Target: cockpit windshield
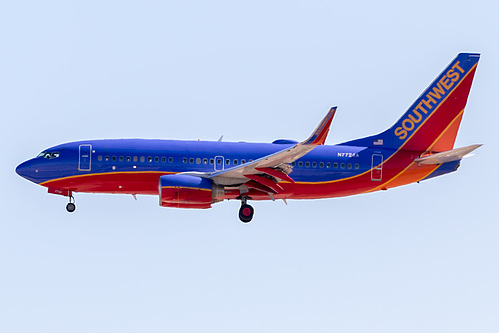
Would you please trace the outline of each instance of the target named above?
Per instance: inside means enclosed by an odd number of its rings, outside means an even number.
[[[59,152],[42,152],[36,157],[41,158],[51,159],[59,157]]]

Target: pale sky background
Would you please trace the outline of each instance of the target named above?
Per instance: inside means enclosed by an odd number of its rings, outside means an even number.
[[[494,1],[303,1],[5,1],[0,4],[0,96],[2,152],[0,210],[0,332],[499,332],[499,239],[497,179],[499,140],[497,101],[499,82],[499,9]],[[331,106],[339,105],[327,143],[332,144],[380,132],[392,124],[460,51],[482,53],[455,147],[483,143],[476,156],[464,160],[459,171],[433,180],[373,194],[315,201],[255,202],[255,219],[247,225],[238,222],[239,201],[219,203],[209,210],[178,210],[159,207],[157,197],[113,195],[76,194],[77,211],[72,215],[65,212],[66,198],[48,194],[45,189],[15,175],[15,166],[51,146],[75,140],[128,137],[215,140],[269,142],[279,138],[305,140]]]

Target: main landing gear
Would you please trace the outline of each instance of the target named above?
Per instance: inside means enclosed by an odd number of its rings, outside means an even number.
[[[241,199],[241,206],[239,210],[239,217],[241,221],[241,222],[246,223],[250,222],[252,219],[254,214],[254,210],[252,206],[247,204],[247,197],[245,197]]]
[[[69,196],[69,202],[66,206],[66,210],[71,213],[75,211],[76,209],[75,200],[73,196]]]

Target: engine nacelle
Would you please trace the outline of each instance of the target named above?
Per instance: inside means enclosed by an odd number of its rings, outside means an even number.
[[[200,177],[188,175],[175,174],[161,176],[159,180],[159,193],[160,205],[164,207],[189,208],[203,209],[210,208],[212,203],[219,201],[214,199],[212,195],[214,186],[212,180]]]

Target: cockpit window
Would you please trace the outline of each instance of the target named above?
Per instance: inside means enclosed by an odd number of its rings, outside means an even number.
[[[36,157],[41,158],[51,159],[59,157],[59,152],[42,152]]]

